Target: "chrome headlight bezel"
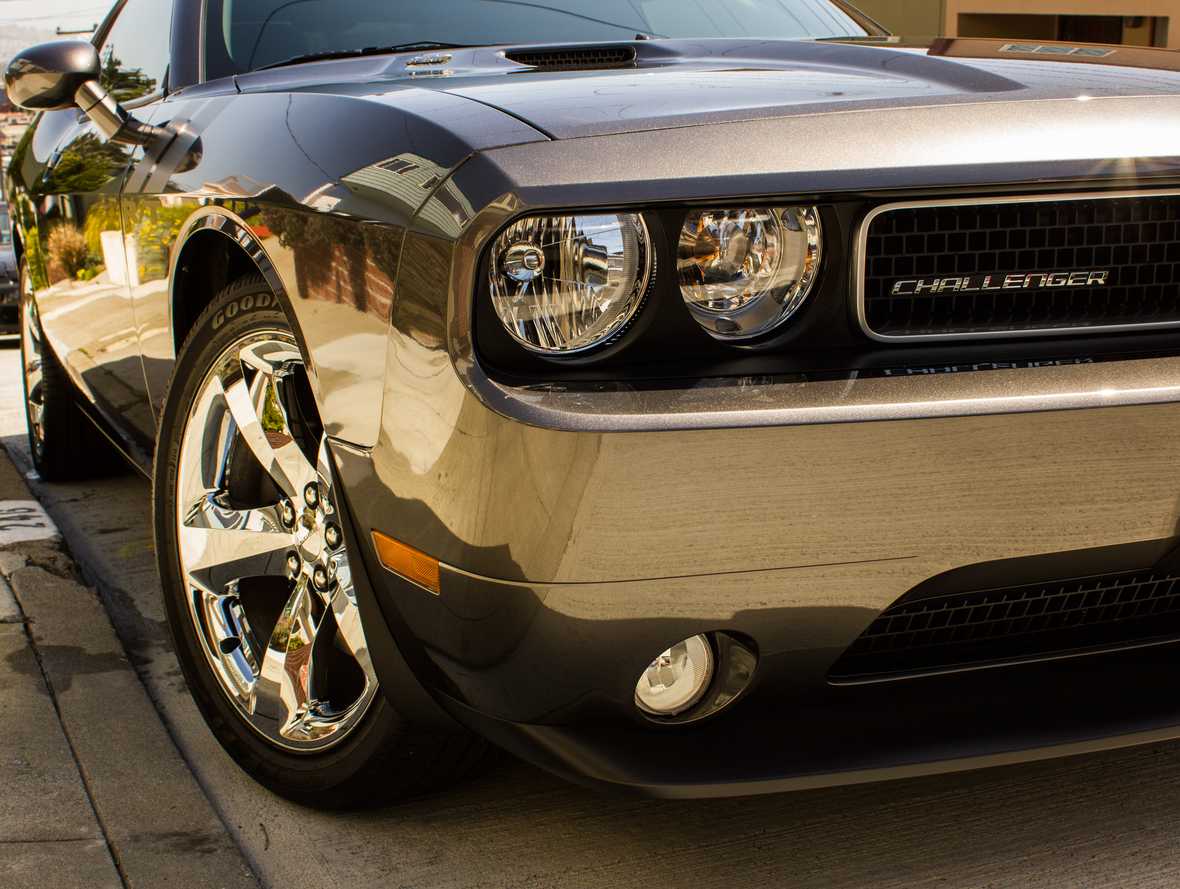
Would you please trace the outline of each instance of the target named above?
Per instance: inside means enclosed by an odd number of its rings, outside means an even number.
[[[517,346],[544,359],[566,361],[600,353],[621,339],[638,319],[656,280],[657,250],[647,223],[641,211],[582,210],[584,211],[536,213],[515,218],[491,239],[488,249],[487,282],[489,302],[502,328]],[[601,303],[582,312],[588,317],[575,319],[577,293],[535,292],[552,282],[581,288],[584,293],[596,286],[610,291]],[[581,262],[584,281],[573,275],[554,278],[546,274],[551,267],[565,270]],[[543,316],[545,303],[555,295],[572,309]],[[578,237],[553,240],[552,233],[567,222]],[[611,232],[617,232],[620,242],[617,253],[605,254],[603,248],[610,248]],[[617,230],[609,227],[612,216],[619,224]],[[568,329],[564,334],[554,329],[564,324]],[[586,227],[595,230],[594,236],[585,236]],[[596,236],[598,241],[586,247]]]
[[[763,205],[692,209],[686,217],[677,246],[677,274],[681,296],[694,319],[713,339],[734,343],[761,339],[777,330],[800,311],[815,288],[825,253],[819,207],[800,205]]]
[[[823,338],[830,336],[835,294],[833,287],[839,287],[841,247],[845,221],[831,205],[811,198],[786,197],[775,200],[759,198],[642,204],[528,205],[508,200],[489,210],[487,223],[469,243],[479,261],[472,264],[474,290],[471,319],[472,344],[487,370],[501,379],[548,385],[630,384],[640,380],[667,380],[699,373],[711,377],[734,372],[727,361],[771,361],[776,354],[785,358],[807,342],[808,331],[822,330]],[[631,315],[615,332],[584,348],[552,354],[528,347],[510,332],[495,309],[492,278],[497,258],[497,241],[524,219],[618,215],[640,216],[647,238],[652,264],[649,279],[642,284],[643,295]],[[791,315],[760,335],[743,338],[714,337],[693,316],[684,299],[676,269],[679,238],[690,214],[720,206],[730,207],[813,208],[817,225],[822,222],[824,237],[822,262],[815,263],[809,288]]]

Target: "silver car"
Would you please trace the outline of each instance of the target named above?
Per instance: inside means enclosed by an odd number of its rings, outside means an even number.
[[[126,458],[154,480],[156,546],[168,619],[184,676],[213,733],[248,773],[273,790],[313,806],[354,805],[425,791],[487,767],[500,747],[591,788],[661,798],[756,793],[988,765],[1179,736],[1180,628],[1180,407],[1180,73],[1176,53],[1132,47],[960,39],[908,44],[836,0],[296,0],[123,0],[90,43],[43,44],[16,57],[6,76],[10,97],[40,114],[10,165],[30,439],[45,479],[112,470]]]

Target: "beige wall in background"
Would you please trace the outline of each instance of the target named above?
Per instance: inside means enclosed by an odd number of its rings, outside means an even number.
[[[945,8],[946,0],[858,0],[852,0],[852,5],[871,17],[892,33],[909,37],[944,36],[943,24],[945,20]]]
[[[1169,22],[1167,47],[1171,49],[1180,49],[1180,0],[938,0],[938,4],[945,8],[945,36],[958,36],[958,15],[984,14],[1026,15],[1030,14],[1045,15],[1132,16],[1169,17]],[[915,5],[927,5],[923,0],[916,0]]]
[[[852,0],[853,4],[895,34],[906,36],[959,36],[959,15],[974,16],[986,15],[1031,16],[1073,15],[1166,17],[1170,20],[1167,32],[1167,48],[1180,50],[1180,0]],[[1126,34],[1127,43],[1140,42]],[[1045,20],[1045,27],[1052,27],[1050,20]]]

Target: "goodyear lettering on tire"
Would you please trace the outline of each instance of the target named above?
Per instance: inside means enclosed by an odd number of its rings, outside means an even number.
[[[240,312],[246,312],[256,308],[265,308],[271,306],[274,301],[272,295],[268,293],[249,294],[230,302],[221,310],[214,315],[212,326],[214,330],[219,329],[226,321],[234,318]]]

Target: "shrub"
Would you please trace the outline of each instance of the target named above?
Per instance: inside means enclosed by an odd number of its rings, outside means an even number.
[[[90,252],[84,236],[77,226],[69,222],[62,222],[52,229],[47,240],[47,251],[50,262],[72,279],[78,277],[78,273],[89,264]]]

